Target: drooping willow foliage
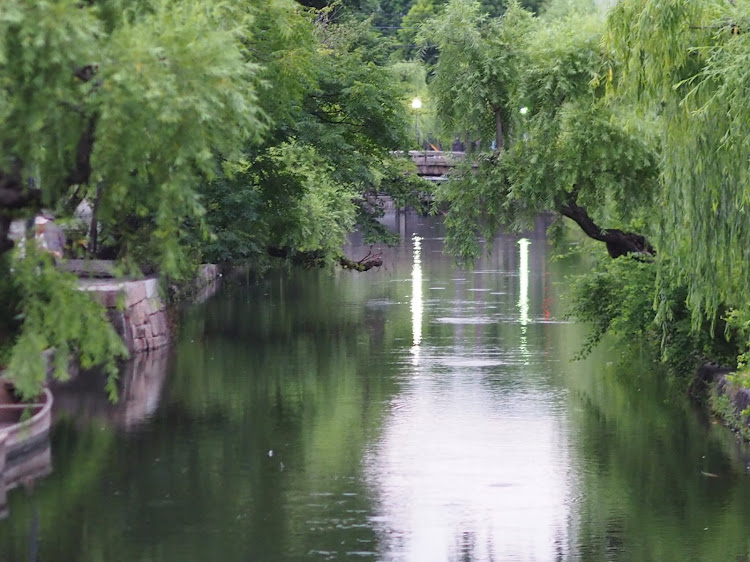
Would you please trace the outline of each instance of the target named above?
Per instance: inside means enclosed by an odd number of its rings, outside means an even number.
[[[608,40],[620,63],[616,84],[618,94],[635,100],[640,110],[653,116],[663,136],[662,185],[654,215],[660,221],[659,244],[670,258],[667,274],[681,278],[688,285],[688,301],[695,325],[705,317],[711,318],[724,306],[740,310],[744,317],[750,309],[750,100],[748,96],[750,79],[750,8],[747,3],[718,0],[697,2],[688,0],[622,0],[611,12],[608,19]]]
[[[656,159],[652,140],[622,114],[625,103],[612,102],[605,97],[611,62],[602,45],[603,20],[581,15],[546,22],[523,10],[516,2],[510,2],[504,17],[492,20],[481,15],[478,4],[469,0],[453,0],[442,14],[423,28],[424,38],[440,48],[441,57],[436,66],[432,87],[447,128],[462,129],[483,142],[473,168],[468,166],[438,189],[437,199],[446,205],[447,249],[463,259],[472,260],[481,250],[478,237],[490,238],[502,228],[523,229],[541,212],[552,211],[575,221],[588,236],[605,243],[612,257],[631,252],[651,253],[646,232],[630,233],[632,220],[650,206],[656,183]],[[490,137],[497,140],[493,153],[481,152]]]
[[[433,94],[443,106],[449,127],[464,127],[486,143],[493,115],[507,118],[505,145],[493,154],[478,155],[474,166],[440,189],[437,197],[450,206],[446,219],[449,249],[462,257],[474,258],[481,249],[477,239],[495,234],[501,227],[520,228],[537,212],[550,211],[573,220],[591,238],[606,243],[611,258],[634,253],[657,262],[654,291],[655,315],[643,328],[660,327],[664,346],[677,310],[690,318],[694,335],[704,331],[711,340],[722,333],[750,337],[750,97],[750,6],[733,0],[622,0],[613,6],[605,19],[587,14],[556,18],[487,18],[468,0],[455,0],[423,30],[447,57],[436,64]],[[508,15],[521,9],[511,1]]]

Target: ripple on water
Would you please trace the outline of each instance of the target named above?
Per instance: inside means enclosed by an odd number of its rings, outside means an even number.
[[[388,307],[398,303],[395,301],[388,299],[371,299],[366,302],[365,306],[368,307],[378,308],[379,307]]]
[[[481,368],[503,366],[512,365],[512,363],[498,359],[488,359],[465,357],[437,357],[435,361],[444,366],[458,368]]]
[[[459,325],[480,325],[493,324],[497,322],[496,318],[484,316],[475,316],[473,317],[442,317],[434,319],[434,323],[440,324]]]

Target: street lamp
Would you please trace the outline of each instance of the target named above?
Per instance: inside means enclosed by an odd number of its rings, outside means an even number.
[[[422,102],[419,97],[414,97],[411,103],[411,106],[414,111],[415,131],[415,138],[418,147],[419,145],[418,119],[418,111],[422,106]]]

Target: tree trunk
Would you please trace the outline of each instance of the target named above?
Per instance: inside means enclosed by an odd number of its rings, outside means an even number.
[[[654,255],[655,251],[648,241],[644,236],[635,233],[625,232],[619,229],[603,229],[596,225],[585,209],[577,205],[576,201],[572,200],[565,205],[561,205],[557,210],[563,215],[576,222],[586,235],[594,239],[605,243],[609,254],[613,259],[631,253]]]
[[[89,238],[90,242],[89,247],[89,252],[94,256],[98,250],[98,215],[99,207],[103,191],[103,183],[99,182],[94,203],[92,210],[92,215],[89,234]]]
[[[498,152],[502,151],[504,143],[504,136],[502,120],[501,111],[499,107],[494,109],[494,113],[496,128],[496,151]]]
[[[90,160],[94,145],[97,120],[97,116],[95,115],[88,119],[86,127],[83,131],[77,143],[74,166],[69,172],[66,181],[66,185],[77,185],[88,184],[91,172],[91,164]]]

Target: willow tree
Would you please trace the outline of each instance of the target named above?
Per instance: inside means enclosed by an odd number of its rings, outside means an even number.
[[[688,301],[696,325],[704,317],[711,319],[724,306],[733,307],[745,322],[750,312],[750,155],[750,101],[748,97],[750,37],[747,33],[750,9],[747,3],[724,0],[693,2],[686,0],[622,0],[611,11],[608,20],[608,39],[620,62],[620,68],[614,77],[618,95],[636,100],[640,109],[658,124],[663,139],[662,186],[657,203],[660,218],[658,240],[670,258],[665,273],[681,280],[688,286]]]
[[[50,259],[27,246],[24,252],[14,251],[9,235],[11,219],[31,219],[41,207],[53,209],[64,219],[82,198],[91,200],[104,223],[126,216],[148,222],[147,248],[162,272],[177,272],[186,258],[182,243],[188,221],[199,221],[203,212],[197,193],[200,183],[217,174],[217,162],[233,163],[241,158],[240,148],[261,132],[265,123],[256,99],[257,69],[247,51],[246,42],[252,31],[252,4],[197,0],[144,0],[140,2],[53,0],[45,2],[5,0],[0,6],[0,202],[0,293],[3,297],[0,364],[22,393],[32,395],[45,375],[41,351],[55,347],[56,373],[64,377],[70,356],[78,356],[85,365],[111,361],[122,348],[100,309],[75,290],[74,281],[56,272]],[[124,232],[120,244],[124,260],[138,246]]]
[[[501,228],[524,228],[539,212],[552,211],[575,222],[587,236],[605,243],[612,258],[629,253],[651,254],[654,250],[643,233],[629,232],[628,225],[650,201],[656,186],[656,154],[637,124],[620,117],[620,108],[609,103],[605,96],[612,63],[601,45],[601,21],[580,17],[541,25],[512,1],[503,19],[489,20],[479,14],[477,4],[464,0],[454,0],[443,15],[426,28],[441,51],[432,93],[442,101],[441,117],[446,116],[446,127],[478,130],[480,135],[489,135],[492,127],[497,140],[497,151],[478,155],[474,168],[468,167],[439,191],[438,198],[449,205],[446,219],[449,249],[464,258],[475,258],[480,250],[478,237],[490,237]]]
[[[518,84],[525,59],[523,55],[524,41],[532,25],[533,15],[522,8],[518,1],[512,0],[502,18],[491,18],[482,12],[481,3],[469,0],[455,0],[447,4],[441,16],[428,21],[421,31],[420,40],[422,44],[437,47],[439,55],[434,71],[433,90],[436,94],[437,105],[436,111],[447,134],[465,130],[471,140],[480,139],[488,140],[494,138],[498,150],[502,150],[510,122],[510,102],[513,90]]]

